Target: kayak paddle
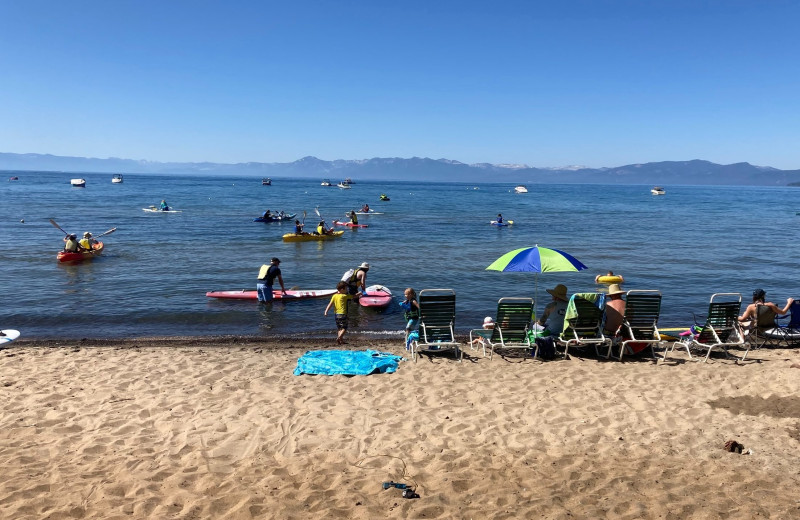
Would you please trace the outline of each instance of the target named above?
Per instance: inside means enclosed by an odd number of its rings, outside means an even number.
[[[93,236],[95,239],[112,233],[116,231],[116,229],[118,228],[114,227],[105,232],[98,235]]]
[[[66,235],[69,235],[69,233],[68,233],[56,223],[53,219],[49,219],[49,222],[55,227],[61,231]]]

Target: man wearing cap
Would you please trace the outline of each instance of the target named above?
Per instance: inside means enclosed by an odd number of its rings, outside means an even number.
[[[562,332],[564,319],[568,302],[567,293],[567,288],[563,284],[559,284],[553,289],[547,289],[547,292],[552,295],[553,301],[546,306],[538,323],[544,327],[543,336],[557,336]]]
[[[79,245],[77,240],[77,236],[74,234],[67,234],[64,239],[65,244],[64,249],[65,252],[78,252],[79,248]]]
[[[269,265],[265,264],[261,266],[257,281],[257,297],[260,302],[268,302],[273,300],[273,285],[276,277],[279,281],[283,295],[286,294],[284,284],[279,266],[280,262],[279,258],[273,257]]]
[[[607,298],[605,304],[605,331],[611,335],[615,335],[622,325],[626,304],[622,297],[625,291],[621,290],[619,284],[611,284],[608,289]]]

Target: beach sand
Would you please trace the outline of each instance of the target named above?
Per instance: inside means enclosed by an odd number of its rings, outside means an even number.
[[[483,358],[473,352],[461,363],[440,356],[401,363],[397,373],[353,377],[292,375],[298,357],[307,350],[332,347],[333,340],[218,338],[182,338],[115,341],[18,341],[2,351],[0,453],[4,473],[0,487],[0,517],[12,519],[122,518],[193,519],[308,518],[557,518],[799,518],[800,509],[800,349],[753,350],[743,364],[720,356],[703,365],[678,352],[665,364],[646,359],[620,362],[577,357],[545,363],[517,357]],[[348,349],[372,348],[405,355],[403,342],[351,337]],[[403,499],[399,489],[382,490],[381,482],[392,480],[415,484],[419,499]],[[722,450],[729,438],[741,443],[753,453],[741,455]]]

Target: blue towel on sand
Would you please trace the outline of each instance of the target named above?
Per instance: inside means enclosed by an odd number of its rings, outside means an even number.
[[[338,374],[351,375],[367,375],[375,373],[390,373],[395,372],[402,357],[372,350],[361,351],[339,350],[326,350],[322,351],[309,351],[299,358],[293,375],[312,374],[334,375]]]

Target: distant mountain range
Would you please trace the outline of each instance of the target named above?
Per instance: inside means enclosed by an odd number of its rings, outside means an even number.
[[[0,153],[0,169],[14,171],[46,171],[120,173],[139,173],[289,177],[330,178],[333,182],[350,176],[355,180],[393,180],[454,182],[569,183],[684,185],[737,185],[780,186],[800,183],[800,170],[782,170],[743,163],[722,165],[702,160],[655,162],[603,168],[572,166],[560,168],[531,167],[526,165],[477,163],[467,164],[447,159],[411,158],[377,158],[362,160],[342,160],[326,161],[310,156],[288,163],[167,163],[115,158],[108,159],[31,154]]]

